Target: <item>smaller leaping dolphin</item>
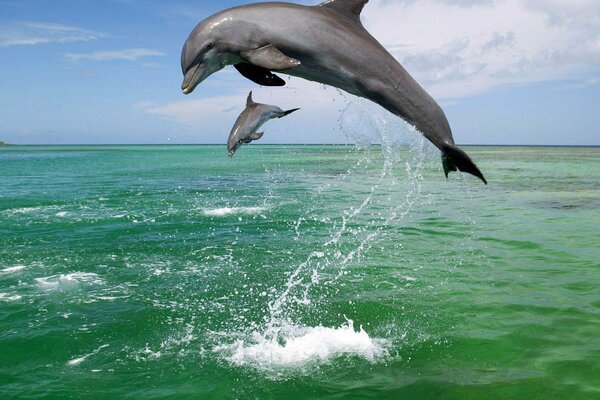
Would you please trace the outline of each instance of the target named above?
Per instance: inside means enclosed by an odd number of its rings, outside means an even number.
[[[228,156],[231,158],[242,144],[247,144],[262,138],[265,133],[256,131],[270,119],[281,118],[290,114],[298,110],[298,108],[285,111],[276,106],[257,103],[253,102],[252,92],[250,92],[247,99],[246,107],[237,119],[230,133],[228,140]]]

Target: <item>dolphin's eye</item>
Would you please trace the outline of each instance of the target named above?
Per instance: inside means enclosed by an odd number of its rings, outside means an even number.
[[[215,44],[214,42],[209,42],[206,47],[206,50],[210,50],[210,49],[214,48]]]

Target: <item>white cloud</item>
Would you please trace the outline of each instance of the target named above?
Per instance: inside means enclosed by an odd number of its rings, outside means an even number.
[[[59,43],[95,40],[106,35],[101,33],[70,26],[46,23],[20,22],[13,22],[4,24],[0,28],[0,47],[4,47],[26,45],[33,45],[51,43]]]
[[[370,32],[437,98],[458,98],[484,92],[498,87],[561,79],[575,78],[584,71],[598,70],[600,63],[600,2],[596,0],[499,0],[495,1],[402,0],[398,1],[371,1],[365,8],[363,19]]]
[[[148,49],[125,49],[121,50],[102,51],[87,53],[69,53],[65,56],[70,60],[75,62],[83,60],[104,61],[119,60],[136,61],[141,58],[148,57],[152,57],[165,56],[166,54],[160,51]]]

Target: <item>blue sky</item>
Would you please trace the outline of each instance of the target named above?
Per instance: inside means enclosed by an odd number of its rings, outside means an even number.
[[[200,20],[223,8],[249,2],[243,1],[63,0],[0,0],[0,141],[25,144],[100,143],[225,143],[234,120],[243,108],[248,91],[254,90],[256,100],[289,108],[301,107],[303,111],[268,125],[263,143],[346,143],[349,139],[337,129],[341,111],[348,103],[371,110],[396,123],[398,119],[351,96],[297,79],[291,79],[287,88],[260,88],[240,76],[230,67],[211,77],[190,96],[181,94],[180,50],[187,36]],[[600,21],[600,3],[596,0],[575,0],[568,2],[553,0],[371,0],[363,14],[364,24],[444,107],[458,144],[537,144],[600,145]]]

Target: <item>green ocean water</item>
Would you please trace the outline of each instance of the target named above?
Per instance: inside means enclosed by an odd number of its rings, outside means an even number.
[[[490,183],[487,187],[472,177],[456,174],[444,179],[437,152],[418,139],[409,146],[397,143],[373,146],[245,146],[229,161],[224,146],[125,146],[5,147],[0,149],[0,398],[115,399],[600,399],[600,148],[538,148],[468,147]]]

